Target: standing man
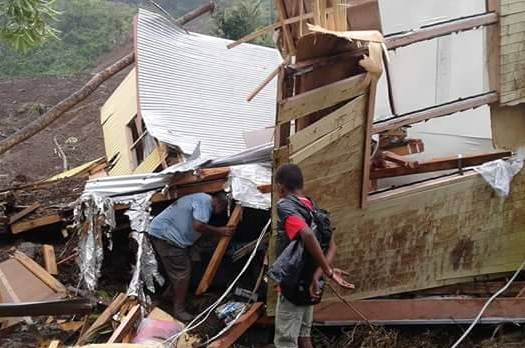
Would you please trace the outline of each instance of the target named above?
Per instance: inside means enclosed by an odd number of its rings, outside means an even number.
[[[160,258],[168,277],[173,294],[174,316],[184,322],[191,321],[194,317],[185,310],[185,301],[189,286],[191,273],[191,262],[189,249],[198,240],[201,235],[213,235],[221,237],[230,236],[234,231],[229,227],[216,227],[208,225],[212,213],[219,214],[224,212],[227,207],[227,198],[223,191],[212,196],[204,193],[191,194],[178,199],[153,219],[150,226],[149,234],[154,248]]]
[[[331,228],[326,228],[314,227],[314,215],[318,208],[313,201],[303,195],[303,177],[300,168],[293,164],[286,164],[279,167],[276,172],[275,179],[280,199],[277,206],[278,218],[278,228],[276,246],[276,257],[288,255],[282,252],[295,240],[301,240],[304,247],[303,254],[299,256],[302,261],[302,267],[293,284],[287,283],[279,283],[279,292],[276,313],[274,344],[276,348],[313,348],[310,335],[313,318],[313,304],[318,303],[322,295],[322,283],[323,277],[330,279],[343,288],[352,289],[354,285],[346,282],[343,276],[344,272],[331,266],[336,252],[336,246],[331,234]]]

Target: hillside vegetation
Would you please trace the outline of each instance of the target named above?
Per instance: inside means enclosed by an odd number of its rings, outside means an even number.
[[[132,19],[139,7],[158,11],[149,0],[58,0],[55,7],[61,12],[54,26],[59,30],[59,40],[49,40],[43,45],[25,53],[16,51],[4,44],[0,43],[0,77],[32,76],[39,75],[65,75],[88,71],[96,66],[98,58],[121,44],[130,42],[132,33]],[[218,10],[212,19],[208,17],[197,20],[189,30],[231,38],[239,37],[273,21],[271,5],[274,0],[218,0]],[[209,2],[209,0],[156,0],[155,2],[176,18],[196,7]],[[246,8],[257,10],[253,17],[245,16]],[[267,40],[259,40],[259,44],[268,44]]]

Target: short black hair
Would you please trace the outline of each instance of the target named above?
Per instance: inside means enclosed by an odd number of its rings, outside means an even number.
[[[277,170],[275,174],[275,179],[276,183],[282,185],[287,189],[291,191],[301,190],[303,187],[303,177],[301,169],[297,165],[293,164],[285,164],[280,166]]]
[[[212,198],[216,199],[216,200],[224,206],[227,206],[228,202],[228,198],[225,192],[224,191],[220,191],[218,192],[212,193]]]

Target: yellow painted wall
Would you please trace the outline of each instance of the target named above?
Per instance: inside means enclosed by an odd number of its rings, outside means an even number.
[[[148,156],[138,167],[134,168],[133,157],[130,151],[133,142],[127,126],[137,113],[136,69],[133,69],[105,103],[101,111],[101,120],[104,138],[106,155],[109,160],[116,154],[120,152],[120,158],[114,167],[109,171],[109,175],[113,176],[153,172],[160,165],[165,152],[157,149]]]
[[[137,113],[136,69],[133,69],[118,87],[102,107],[101,112],[101,118],[106,154],[108,160],[112,158],[116,154],[120,152],[120,158],[115,166],[109,172],[110,176],[131,174],[133,171],[133,160],[129,149],[132,144],[132,140],[128,130],[127,125]]]

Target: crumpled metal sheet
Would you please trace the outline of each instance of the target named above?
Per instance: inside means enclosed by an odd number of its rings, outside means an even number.
[[[155,281],[161,285],[165,282],[158,269],[158,265],[153,248],[146,234],[149,228],[150,220],[150,199],[154,192],[149,192],[130,197],[127,202],[131,206],[125,213],[129,218],[132,231],[131,238],[135,240],[137,244],[137,254],[132,276],[127,293],[128,296],[135,296],[145,303],[149,302],[144,291],[144,286],[151,292],[155,292]]]
[[[517,158],[512,158],[508,160],[501,159],[485,163],[479,167],[475,167],[474,170],[480,174],[495,191],[499,196],[504,198],[508,196],[510,192],[510,185],[514,176],[520,172],[524,165],[523,159]]]
[[[271,193],[263,194],[258,190],[258,186],[261,185],[271,183],[271,167],[258,164],[250,164],[248,165],[235,166],[230,168],[230,179],[229,181],[233,199],[239,202],[244,207],[268,210],[271,206]]]
[[[80,230],[79,251],[79,255],[77,261],[81,274],[81,281],[88,290],[93,291],[96,289],[101,270],[103,259],[102,231],[105,230],[108,234],[116,225],[112,199],[91,193],[86,193],[80,197],[74,210],[75,225]]]

